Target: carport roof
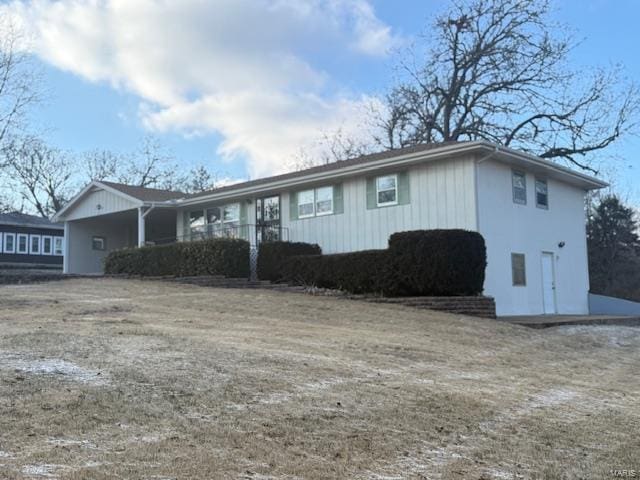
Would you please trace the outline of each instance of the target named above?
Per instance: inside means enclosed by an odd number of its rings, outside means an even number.
[[[137,199],[143,202],[158,202],[176,199],[185,197],[186,194],[182,192],[128,185],[119,183],[104,181],[99,182],[129,196]]]

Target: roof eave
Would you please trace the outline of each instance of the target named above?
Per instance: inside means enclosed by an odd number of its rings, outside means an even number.
[[[492,146],[498,153],[512,159],[552,172],[556,177],[561,178],[568,183],[578,186],[587,190],[594,190],[609,187],[608,183],[592,176],[579,172],[575,171],[534,155],[512,149],[507,147],[499,146]]]
[[[386,169],[408,166],[428,160],[433,161],[455,155],[473,152],[479,148],[484,146],[482,142],[468,142],[444,147],[437,149],[418,152],[391,157],[368,163],[354,165],[333,170],[315,173],[287,179],[216,193],[201,196],[177,201],[177,206],[188,206],[196,204],[211,202],[224,199],[233,199],[237,197],[243,197],[247,195],[276,190],[284,190],[308,184],[312,184],[322,181],[340,179]]]

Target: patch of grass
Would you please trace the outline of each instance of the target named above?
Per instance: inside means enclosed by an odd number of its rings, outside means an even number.
[[[602,478],[613,468],[639,469],[640,383],[636,378],[640,360],[640,329],[628,327],[571,328],[536,331],[486,320],[332,298],[264,291],[223,290],[130,280],[98,279],[0,288],[0,321],[0,478],[108,479],[113,478],[367,478]]]

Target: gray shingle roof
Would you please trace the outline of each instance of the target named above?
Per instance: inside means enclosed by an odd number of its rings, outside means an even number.
[[[106,181],[99,181],[103,184],[144,202],[164,201],[181,198],[187,196],[183,192],[135,186]]]
[[[37,216],[25,214],[17,212],[11,212],[9,213],[0,213],[0,225],[4,225],[19,226],[40,228],[61,229],[65,228],[60,224],[53,223],[48,219]]]
[[[255,186],[276,181],[292,179],[316,173],[328,172],[351,166],[358,165],[394,157],[427,151],[453,145],[473,142],[452,141],[448,142],[444,142],[420,145],[398,149],[387,150],[382,152],[357,157],[350,159],[324,164],[306,169],[273,176],[230,185],[190,195],[185,195],[185,198],[190,199],[222,192],[230,191],[242,188]]]

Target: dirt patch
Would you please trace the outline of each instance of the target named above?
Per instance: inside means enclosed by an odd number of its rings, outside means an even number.
[[[116,279],[92,279],[0,288],[0,322],[0,478],[111,479],[245,478],[250,479],[410,479],[603,478],[614,468],[638,469],[640,419],[640,329],[631,327],[564,327],[538,331],[488,320],[327,297],[265,291],[221,290],[184,285]]]

